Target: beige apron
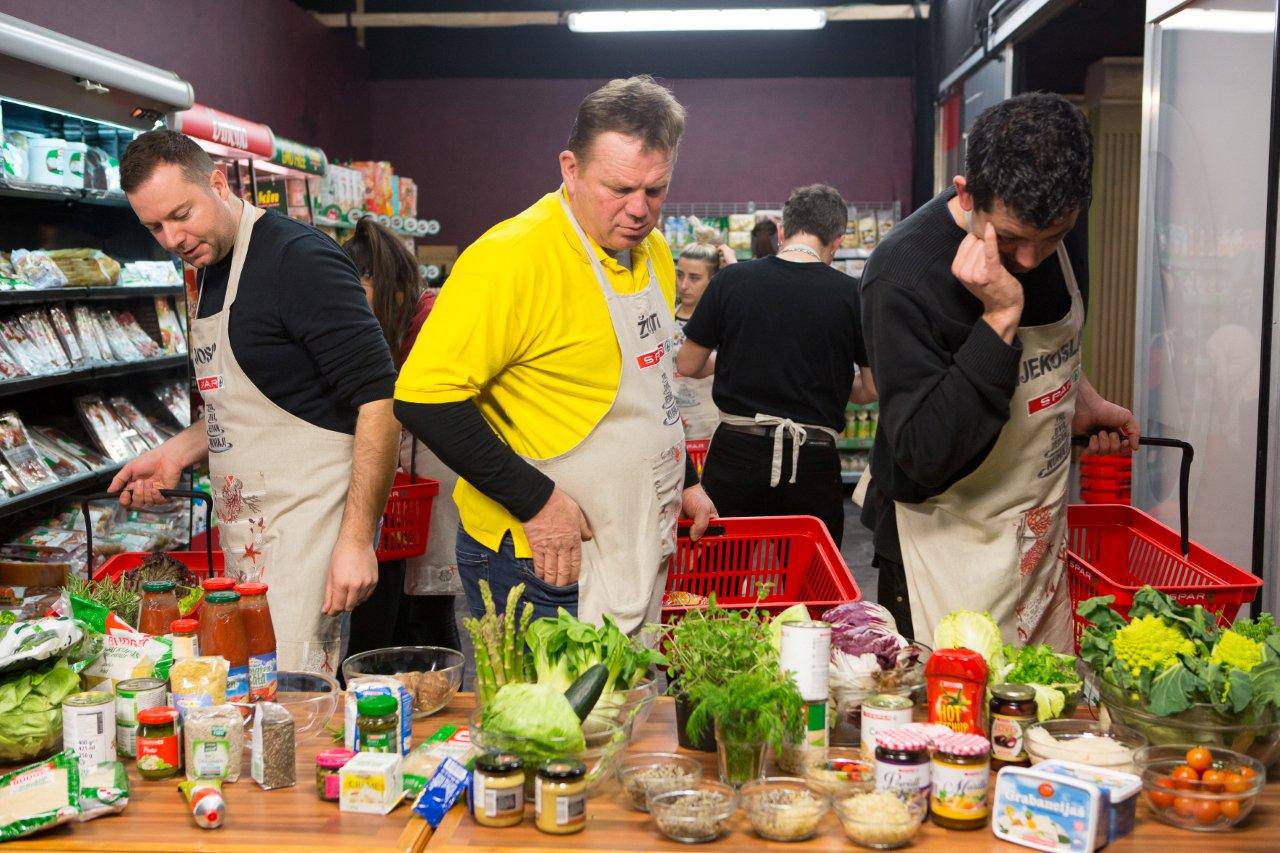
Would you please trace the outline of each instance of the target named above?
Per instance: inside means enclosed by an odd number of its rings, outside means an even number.
[[[424,555],[407,558],[403,589],[406,595],[461,595],[463,591],[456,563],[456,539],[460,518],[457,506],[452,496],[458,477],[422,442],[414,441],[411,434],[402,429],[399,448],[399,467],[405,471],[412,471],[418,476],[436,480],[440,483],[439,492],[432,500],[427,547]]]
[[[562,455],[545,460],[527,459],[579,504],[593,533],[593,540],[583,543],[578,595],[578,616],[598,625],[606,612],[616,619],[621,629],[630,633],[659,618],[668,557],[675,552],[676,525],[681,504],[684,467],[684,436],[674,392],[674,318],[649,261],[649,284],[643,292],[620,296],[610,284],[593,245],[577,223],[561,192],[557,196],[588,257],[609,312],[622,360],[617,394],[608,412],[579,444]]]
[[[751,418],[721,412],[720,419],[723,423],[733,426],[753,426],[774,427],[770,487],[775,488],[780,485],[784,443],[784,436],[790,436],[792,441],[790,485],[796,483],[800,449],[807,441],[809,431],[825,433],[835,440],[839,434],[831,428],[821,425],[798,423],[788,418],[758,413]]]
[[[277,643],[279,670],[333,671],[339,661],[339,618],[321,615],[330,561],[345,504],[351,473],[353,436],[322,429],[292,415],[268,399],[243,372],[232,351],[228,328],[254,223],[265,212],[244,202],[237,232],[227,287],[221,310],[216,315],[192,321],[193,356],[197,385],[205,404],[210,473],[227,573],[233,577],[265,581]]]
[[[1018,385],[1011,400],[1010,417],[987,457],[977,469],[943,493],[919,504],[896,503],[896,515],[916,639],[932,646],[932,630],[943,616],[956,609],[987,611],[1000,625],[1006,643],[1049,643],[1060,651],[1071,651],[1072,639],[1069,596],[1061,555],[1065,542],[1067,494],[1071,453],[1071,424],[1081,372],[1079,347],[1084,311],[1072,268],[1064,248],[1056,252],[1072,301],[1067,317],[1053,324],[1017,329],[1023,349]]]
[[[675,391],[686,440],[710,439],[720,421],[720,413],[714,403],[712,396],[714,377],[695,378],[683,376],[677,373],[675,377]],[[676,352],[686,339],[683,330],[686,321],[677,318],[675,322],[677,330],[676,335]]]

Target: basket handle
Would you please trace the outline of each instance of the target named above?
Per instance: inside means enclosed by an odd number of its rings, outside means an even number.
[[[181,489],[161,489],[160,494],[165,497],[173,499],[180,498],[203,501],[206,525],[205,530],[207,563],[210,576],[213,571],[212,530],[211,518],[212,510],[212,500],[206,492]],[[90,502],[118,499],[120,493],[100,492],[84,496],[81,501],[82,514],[86,525],[87,568],[90,579],[93,573],[92,560],[93,549],[92,542],[92,524],[89,512]]]
[[[1148,436],[1139,436],[1139,446],[1152,446],[1181,449],[1182,450],[1179,475],[1179,510],[1181,555],[1185,558],[1189,555],[1189,518],[1188,495],[1190,470],[1194,455],[1194,448],[1189,442],[1178,439]],[[1087,446],[1091,436],[1075,436],[1072,443],[1077,446]]]
[[[708,525],[703,536],[723,536],[726,532],[725,525],[712,523]],[[688,539],[690,536],[689,531],[692,525],[691,521],[687,519],[682,519],[678,525],[677,534],[679,538]]]

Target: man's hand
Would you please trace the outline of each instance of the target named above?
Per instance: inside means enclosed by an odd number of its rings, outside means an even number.
[[[125,465],[112,480],[108,492],[120,492],[119,502],[124,506],[148,506],[166,502],[159,490],[175,488],[184,469],[208,455],[204,422],[202,420]]]
[[[1090,434],[1089,446],[1085,452],[1097,455],[1109,455],[1137,450],[1139,446],[1139,428],[1131,412],[1123,407],[1102,398],[1082,374],[1072,424],[1072,432],[1076,435]]]
[[[378,580],[378,566],[374,548],[372,544],[361,544],[339,537],[332,553],[322,613],[332,615],[352,610],[372,594]]]
[[[1007,343],[1011,343],[1023,310],[1024,298],[1022,286],[1004,266],[999,257],[997,237],[993,226],[989,222],[982,237],[970,234],[964,238],[953,261],[951,272],[983,304],[983,318]]]
[[[693,520],[690,530],[690,539],[695,542],[699,540],[707,529],[710,519],[717,515],[716,508],[701,484],[696,484],[683,490],[682,497],[682,515]]]
[[[564,586],[577,582],[581,567],[581,543],[592,539],[592,532],[578,504],[562,490],[556,488],[542,509],[523,525],[533,556],[535,574],[549,585]]]

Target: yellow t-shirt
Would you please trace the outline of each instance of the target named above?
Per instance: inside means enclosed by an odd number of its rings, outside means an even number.
[[[520,455],[541,460],[560,455],[578,445],[610,409],[617,392],[622,360],[608,309],[580,241],[553,191],[516,216],[493,227],[460,255],[398,377],[395,398],[406,402],[434,404],[473,400],[497,435]],[[649,259],[669,307],[674,308],[675,276],[671,252],[662,235],[654,230],[633,250],[630,270],[592,244],[615,291],[626,296],[647,288]],[[454,492],[464,530],[489,549],[497,550],[506,532],[512,532],[517,557],[532,556],[521,524],[508,511],[460,478]]]

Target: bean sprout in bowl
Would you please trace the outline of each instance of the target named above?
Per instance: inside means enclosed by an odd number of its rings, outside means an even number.
[[[400,681],[413,699],[413,718],[420,719],[435,713],[446,706],[460,689],[465,658],[461,653],[448,648],[432,646],[400,646],[372,650],[348,657],[341,666],[344,683],[363,675],[389,675]]]
[[[336,710],[341,693],[338,684],[332,676],[320,672],[278,671],[277,676],[277,702],[289,710],[294,719],[296,739],[308,733],[321,730],[328,725]]]

